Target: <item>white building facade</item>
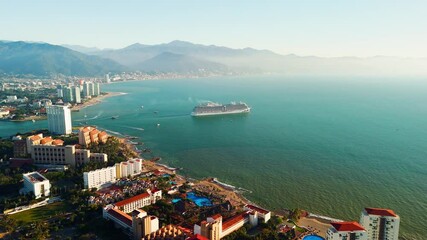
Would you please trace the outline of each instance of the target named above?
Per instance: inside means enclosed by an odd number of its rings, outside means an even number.
[[[83,173],[84,183],[84,187],[89,189],[102,187],[102,186],[116,181],[116,170],[115,166],[111,166],[113,167],[110,167],[99,169],[92,171]]]
[[[400,221],[400,217],[396,214],[395,214],[393,210],[388,209],[374,208],[365,208],[362,212],[360,220],[360,224],[366,229],[368,236],[368,240],[380,240],[384,239],[391,240],[398,240]]]
[[[49,196],[50,194],[50,188],[51,186],[49,180],[44,177],[44,176],[37,172],[30,172],[32,173],[23,174],[24,186],[24,192],[28,193],[32,192],[34,195],[36,199],[45,196]]]
[[[53,105],[46,108],[48,120],[48,130],[51,132],[58,134],[71,134],[72,130],[71,114],[71,110],[66,106],[63,106]]]

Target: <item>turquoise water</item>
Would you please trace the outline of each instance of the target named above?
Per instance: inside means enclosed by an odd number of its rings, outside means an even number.
[[[208,198],[204,197],[198,196],[194,193],[192,192],[188,192],[186,195],[187,198],[192,201],[198,206],[200,207],[205,206],[212,206],[212,204],[210,200]]]
[[[321,237],[316,235],[310,235],[306,236],[302,239],[305,240],[323,240],[325,239]]]
[[[147,147],[153,150],[155,156],[162,156],[162,162],[185,169],[180,173],[196,178],[218,177],[220,181],[250,190],[246,195],[249,199],[270,209],[291,208],[299,207],[312,212],[346,220],[358,220],[363,206],[393,208],[401,217],[401,235],[411,239],[423,239],[427,234],[427,221],[423,218],[427,210],[427,81],[402,79],[356,78],[341,79],[260,77],[256,78],[216,78],[126,82],[103,86],[103,90],[129,93],[107,99],[104,103],[90,107],[79,113],[73,113],[74,124],[82,123],[85,111],[88,116],[88,122],[113,131],[141,137]],[[194,106],[204,100],[223,102],[243,100],[253,108],[251,114],[192,118],[189,114]],[[44,122],[14,123],[0,122],[0,136],[6,136],[14,133],[47,126]],[[119,115],[119,119],[111,120],[113,115]]]

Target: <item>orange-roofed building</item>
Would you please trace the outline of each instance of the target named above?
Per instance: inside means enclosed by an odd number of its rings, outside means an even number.
[[[400,218],[394,211],[390,209],[378,208],[365,208],[362,212],[360,220],[360,224],[364,227],[368,234],[368,239],[375,239],[373,240],[381,239],[398,240],[400,223]]]
[[[352,221],[354,222],[333,222],[331,223],[332,227],[328,229],[326,237],[327,240],[338,240],[347,239],[368,240],[368,236],[366,230],[357,222]]]
[[[92,143],[97,143],[101,142],[105,143],[107,141],[108,135],[105,131],[100,131],[95,128],[87,126],[88,127],[83,127],[79,129],[79,144],[83,146],[87,146]]]

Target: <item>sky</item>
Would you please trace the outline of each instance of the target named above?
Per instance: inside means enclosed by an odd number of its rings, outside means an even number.
[[[142,1],[74,0],[70,1],[26,0],[0,0],[0,40],[40,41],[55,44],[69,44],[103,48],[121,48],[135,43],[150,44],[166,43],[175,40],[189,41],[194,43],[241,48],[250,47],[258,49],[268,49],[281,54],[312,55],[326,57],[353,56],[364,57],[381,55],[388,56],[415,57],[427,57],[427,0],[328,0],[284,0],[280,1],[260,0],[256,1],[246,0],[170,0]]]

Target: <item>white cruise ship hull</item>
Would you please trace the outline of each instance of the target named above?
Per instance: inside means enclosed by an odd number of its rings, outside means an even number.
[[[233,114],[248,113],[250,112],[250,108],[246,108],[248,109],[239,110],[229,111],[215,112],[211,112],[197,113],[193,112],[192,111],[191,116],[199,117],[200,116],[207,116],[220,115]]]

